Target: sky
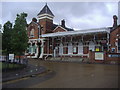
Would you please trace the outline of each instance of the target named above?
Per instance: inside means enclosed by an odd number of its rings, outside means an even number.
[[[67,27],[72,28],[76,30],[89,29],[94,28],[109,27],[113,25],[113,15],[117,15],[118,17],[118,2],[47,2],[47,4],[50,9],[54,15],[55,16],[53,20],[54,23],[59,25],[61,24],[61,20],[64,19]],[[16,16],[16,14],[20,14],[20,13],[24,12],[28,14],[27,21],[28,25],[30,23],[33,17],[37,18],[37,15],[44,6],[45,6],[46,2],[0,2],[0,9],[1,7],[0,13],[3,13],[0,16],[0,24],[2,24],[2,25],[8,21],[12,21],[10,22],[14,23]]]

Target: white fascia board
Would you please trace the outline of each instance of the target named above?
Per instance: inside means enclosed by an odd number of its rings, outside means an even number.
[[[52,20],[54,17],[54,16],[47,14],[41,14],[43,15],[39,15],[38,18],[39,19],[47,18]]]
[[[47,18],[51,20],[52,20],[54,19],[46,16],[45,17],[41,17],[38,19],[42,19]]]
[[[54,16],[47,14],[40,14],[42,15],[38,15],[38,17],[49,16],[50,17],[54,17]]]
[[[58,28],[60,27],[61,28],[66,31],[67,31],[67,30],[59,25],[59,26],[56,27],[53,31],[54,31]]]

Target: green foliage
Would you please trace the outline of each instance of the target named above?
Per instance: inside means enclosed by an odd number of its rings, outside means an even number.
[[[2,36],[2,48],[4,52],[4,54],[11,53],[12,51],[12,45],[11,41],[12,37],[12,23],[9,21],[7,21],[4,25],[3,27],[4,29]]]
[[[17,19],[16,17],[15,24],[13,30],[13,37],[12,41],[13,47],[12,45],[15,54],[18,55],[24,54],[25,51],[27,47],[27,44],[28,40],[26,27],[27,25],[26,19],[27,15],[26,13],[22,13],[20,14],[21,15],[17,14]]]
[[[1,30],[2,26],[0,23],[0,28]]]
[[[20,64],[10,63],[0,62],[0,70],[6,70],[4,69],[8,70],[11,69],[15,69],[16,67],[16,69],[25,67],[25,65]]]
[[[2,37],[2,48],[5,54],[12,53],[16,54],[14,55],[19,55],[19,56],[23,54],[24,54],[25,51],[27,47],[27,44],[28,40],[26,27],[27,25],[26,19],[27,15],[26,13],[22,13],[19,15],[18,13],[17,15],[14,26],[12,28],[12,24],[9,20],[8,22],[4,24],[4,29]]]

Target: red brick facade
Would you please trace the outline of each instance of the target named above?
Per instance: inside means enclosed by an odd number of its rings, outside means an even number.
[[[51,33],[52,33],[53,20],[52,20],[45,18],[40,20],[39,19],[39,24],[40,24],[42,28],[43,26],[42,34]]]
[[[28,31],[27,30],[28,34],[29,39],[37,39],[38,37],[38,25],[33,22],[31,22],[28,27],[27,29]],[[31,30],[33,29],[33,34],[34,32],[33,36],[29,35],[31,34]]]
[[[118,41],[120,38],[119,34],[120,36],[120,26],[117,27],[117,28],[112,31],[111,30],[110,37],[110,52],[115,52],[116,54],[117,50],[118,46],[117,47]],[[112,48],[116,49],[114,50],[116,51],[112,51]]]
[[[62,56],[66,57],[70,56],[74,57],[87,57],[92,62],[103,62],[107,60],[111,60],[116,59],[117,61],[117,58],[110,57],[109,54],[112,53],[120,53],[118,47],[119,47],[118,43],[120,40],[120,26],[117,26],[117,28],[115,23],[114,25],[115,27],[108,28],[104,28],[92,29],[84,31],[83,30],[75,31],[73,29],[65,27],[65,20],[62,20],[60,25],[53,24],[53,18],[54,16],[49,9],[47,9],[48,11],[47,12],[43,10],[47,10],[44,8],[48,8],[48,6],[45,6],[41,11],[38,16],[39,21],[37,23],[36,19],[33,19],[31,23],[28,26],[28,30],[29,44],[30,42],[29,49],[29,54],[33,55],[33,52],[35,55],[37,55],[32,58],[36,57],[41,58],[49,56],[55,57]],[[95,60],[95,54],[96,52],[100,52],[104,53],[104,60]],[[36,49],[36,53],[34,52]],[[115,22],[116,24],[116,21]]]

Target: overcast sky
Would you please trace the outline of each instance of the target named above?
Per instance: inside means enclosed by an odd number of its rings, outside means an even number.
[[[66,23],[66,26],[72,28],[80,30],[82,29],[99,28],[104,27],[108,27],[113,25],[113,15],[117,15],[118,17],[118,3],[116,2],[82,2],[47,2],[48,6],[55,16],[53,22],[56,24],[60,24],[61,20],[64,19],[65,19]],[[0,23],[2,23],[3,24],[9,20],[9,22],[10,20],[13,24],[16,17],[17,12],[18,14],[24,12],[28,14],[27,21],[28,25],[29,24],[32,18],[35,17],[37,18],[37,15],[44,6],[45,4],[45,2],[4,2],[0,3],[0,8],[2,4],[2,17],[0,17]]]

